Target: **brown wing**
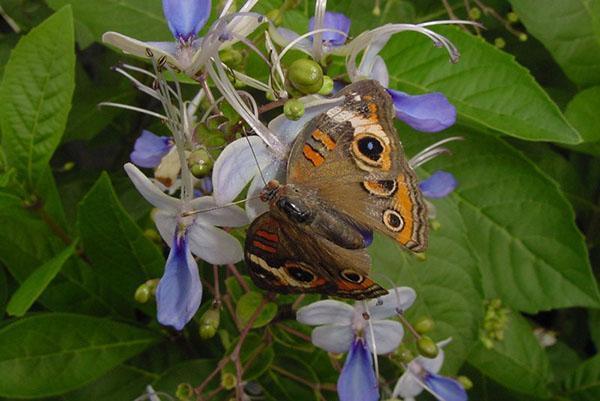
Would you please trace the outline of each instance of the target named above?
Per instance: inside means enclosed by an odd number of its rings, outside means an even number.
[[[426,248],[428,228],[426,209],[415,174],[408,164],[393,124],[394,116],[393,104],[389,95],[377,81],[365,80],[347,86],[339,95],[345,98],[342,104],[332,108],[310,122],[296,140],[290,155],[287,171],[288,182],[314,188],[320,197],[336,208],[349,215],[360,223],[376,229],[391,237],[410,250],[421,251]]]
[[[256,218],[248,230],[245,247],[245,259],[251,278],[258,287],[282,293],[320,293],[355,299],[373,298],[384,295],[388,292],[367,276],[371,259],[365,249],[350,250],[338,246],[320,236],[307,234],[301,227],[275,218],[268,212]]]

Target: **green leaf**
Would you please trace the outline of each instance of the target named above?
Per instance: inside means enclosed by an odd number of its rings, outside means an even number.
[[[558,108],[524,68],[514,61],[514,57],[497,49],[491,45],[474,36],[453,28],[439,28],[439,32],[452,41],[461,52],[461,60],[456,64],[448,63],[448,54],[443,50],[431,45],[430,40],[422,35],[406,32],[394,36],[383,50],[382,55],[386,62],[390,75],[390,87],[412,93],[420,93],[440,91],[456,106],[460,122],[479,129],[492,129],[511,136],[532,141],[549,141],[570,144],[578,144],[581,140],[580,135],[568,123]]]
[[[596,348],[596,349],[600,349],[600,310],[588,310],[588,325],[590,330],[590,334],[593,342]]]
[[[90,258],[94,266],[102,272],[102,277],[112,284],[113,289],[127,299],[131,299],[138,286],[146,280],[159,277],[163,270],[165,261],[162,254],[150,239],[144,236],[142,231],[124,210],[113,189],[108,175],[104,172],[80,203],[78,211],[78,225],[86,255]]]
[[[61,252],[38,268],[25,280],[11,298],[7,307],[7,311],[10,315],[20,317],[25,314],[63,267],[64,263],[72,256],[75,250],[75,242]]]
[[[546,349],[553,373],[553,378],[555,382],[563,379],[567,376],[581,364],[581,359],[576,351],[563,342],[559,341]]]
[[[457,223],[472,252],[476,255],[486,298],[499,297],[512,308],[531,313],[549,309],[573,306],[598,306],[600,298],[596,282],[592,274],[584,239],[575,224],[572,208],[553,182],[520,153],[500,139],[488,136],[467,134],[464,141],[450,146],[453,151],[452,157],[436,160],[424,166],[429,173],[441,168],[453,173],[460,184],[451,198],[462,218]],[[406,135],[406,140],[420,140],[410,143],[413,149],[421,149],[432,141],[422,135]],[[450,132],[464,134],[464,129],[457,128]]]
[[[241,324],[244,325],[249,321],[263,300],[262,294],[258,292],[252,291],[241,296],[236,305],[236,314]],[[270,302],[268,302],[255,320],[252,327],[256,328],[264,326],[270,322],[275,316],[277,312],[277,304]]]
[[[21,39],[13,51],[5,68],[3,80],[0,90],[0,125],[2,132],[2,145],[9,165],[15,168],[28,185],[35,186],[59,143],[64,130],[71,105],[71,99],[74,88],[74,39],[71,9],[67,7],[60,10]]]
[[[546,0],[542,7],[539,1],[533,0],[509,0],[514,9],[529,32],[542,42],[572,81],[582,86],[600,83],[600,0]]]
[[[332,399],[331,394],[327,393],[328,397],[317,397],[317,390],[313,390],[307,385],[296,380],[290,379],[289,374],[291,374],[301,378],[304,382],[318,385],[320,381],[312,366],[305,360],[299,356],[289,355],[277,355],[268,375],[260,382],[263,386],[267,400],[272,401],[295,401],[297,400],[310,401],[322,399]]]
[[[511,312],[508,322],[504,332],[504,340],[495,343],[494,348],[488,350],[481,342],[477,342],[469,357],[469,362],[486,375],[508,388],[524,394],[545,398],[550,396],[547,386],[551,379],[551,372],[548,358],[538,342],[526,320],[516,312]]]
[[[160,336],[153,332],[133,326],[106,319],[70,314],[42,314],[13,322],[0,330],[0,341],[3,345],[0,350],[0,396],[20,398],[35,398],[61,394],[82,386],[101,376],[118,365],[160,340]]]
[[[195,359],[177,364],[168,368],[161,375],[153,384],[153,388],[157,391],[163,392],[169,394],[175,394],[177,387],[180,383],[188,383],[192,385],[198,385],[208,376],[214,371],[217,362],[209,359]],[[215,388],[217,382],[213,380],[205,389],[209,391]]]
[[[157,0],[104,0],[100,1],[78,0],[47,0],[49,6],[56,10],[68,4],[72,6],[78,30],[85,30],[86,36],[92,37],[98,42],[105,31],[115,31],[143,41],[166,41],[173,40],[162,11],[161,2]]]
[[[596,355],[579,366],[562,384],[565,393],[572,401],[597,401],[600,397],[600,355]]]
[[[9,293],[7,279],[4,267],[0,264],[0,316],[3,316],[5,311],[6,303],[8,296]]]
[[[595,155],[600,155],[600,115],[598,111],[600,108],[600,86],[596,86],[587,89],[577,94],[569,103],[566,108],[565,115],[573,126],[580,132],[585,142],[575,147],[575,149]]]

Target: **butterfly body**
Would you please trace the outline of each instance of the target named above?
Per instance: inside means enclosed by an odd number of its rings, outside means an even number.
[[[287,164],[287,183],[282,185],[275,181],[268,182],[261,194],[261,199],[269,204],[269,211],[258,217],[249,227],[245,248],[245,258],[253,281],[261,288],[284,293],[301,293],[314,292],[356,299],[375,298],[388,292],[368,277],[371,261],[366,249],[372,242],[374,229],[394,238],[401,246],[413,251],[421,251],[426,247],[427,231],[426,210],[413,172],[404,157],[393,123],[393,106],[387,93],[376,81],[361,81],[347,87],[339,94],[344,99],[341,104],[316,117],[306,125],[292,146]]]

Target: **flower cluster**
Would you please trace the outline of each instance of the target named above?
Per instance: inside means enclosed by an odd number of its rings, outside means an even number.
[[[162,113],[114,103],[103,104],[134,110],[158,118],[170,131],[171,136],[158,136],[145,129],[136,141],[125,171],[139,192],[155,209],[152,215],[158,231],[170,250],[163,275],[156,288],[157,318],[160,323],[181,330],[195,315],[203,297],[197,259],[212,265],[231,265],[243,259],[242,247],[229,229],[245,226],[267,209],[257,197],[267,180],[284,180],[287,156],[295,139],[310,120],[340,103],[341,99],[330,95],[347,83],[367,79],[377,79],[387,90],[393,102],[397,119],[418,131],[429,133],[442,131],[456,122],[456,110],[442,93],[409,94],[390,87],[387,66],[379,53],[393,34],[405,31],[420,32],[448,50],[453,61],[458,59],[458,51],[447,39],[427,28],[433,24],[389,24],[362,33],[350,40],[351,20],[343,14],[326,11],[326,0],[317,0],[314,16],[302,34],[277,26],[265,17],[252,11],[258,0],[249,0],[236,12],[232,10],[234,2],[228,1],[202,37],[197,36],[210,18],[211,4],[209,0],[163,0],[163,10],[174,40],[170,42],[143,42],[115,32],[107,32],[102,39],[127,53],[151,60],[153,71],[125,64],[115,68],[141,91],[158,101],[163,108]],[[377,356],[394,352],[403,340],[405,322],[391,319],[404,313],[415,301],[416,293],[408,287],[398,287],[382,298],[352,305],[334,300],[321,300],[297,310],[297,321],[317,327],[312,332],[312,344],[333,353],[349,352],[337,384],[341,401],[361,400],[374,401],[380,398]],[[439,400],[458,401],[467,399],[464,390],[456,380],[437,375],[445,356],[441,350],[435,358],[418,357],[408,363],[392,394],[409,400],[425,388]],[[458,184],[452,174],[439,170],[420,182],[422,193],[430,199],[449,195]],[[234,44],[248,52],[255,52],[271,71],[267,83],[247,75],[233,61],[238,51]],[[442,145],[458,138],[452,137],[438,141],[411,158],[409,163],[414,169],[448,150]],[[284,105],[283,113],[265,124],[259,117],[259,108],[254,93],[261,90],[272,102],[267,109]],[[347,81],[335,81],[322,71],[331,57],[345,57]],[[179,78],[182,74],[197,83],[197,94],[190,101],[184,98]],[[265,23],[269,27],[263,31],[266,54],[247,36]],[[281,61],[290,49],[302,51],[309,57],[288,65]],[[245,210],[234,205],[247,188]],[[139,168],[152,169],[153,178],[148,178]],[[146,85],[136,74],[151,78],[152,84]],[[225,105],[235,113],[223,113]],[[251,91],[239,89],[241,85],[249,87]]]

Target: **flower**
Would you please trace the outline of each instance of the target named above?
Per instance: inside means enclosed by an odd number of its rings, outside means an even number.
[[[435,199],[444,197],[452,193],[458,184],[454,176],[450,173],[443,171],[436,171],[427,179],[419,183],[420,188],[424,196]]]
[[[301,323],[318,326],[312,331],[311,338],[313,344],[330,352],[339,353],[346,352],[351,346],[356,337],[364,338],[371,352],[375,354],[386,354],[395,350],[401,342],[404,332],[402,326],[399,322],[385,319],[409,308],[413,304],[416,297],[414,290],[408,287],[399,287],[389,291],[390,293],[378,299],[373,299],[366,303],[366,309],[364,302],[357,302],[352,306],[346,303],[334,300],[325,300],[316,302],[301,308],[297,312],[297,320]]]
[[[147,130],[143,130],[141,135],[136,140],[134,146],[134,151],[130,154],[130,158],[133,163],[141,167],[148,168],[154,168],[158,166],[165,155],[170,151],[173,146],[173,142],[170,137],[158,136]]]
[[[342,45],[346,42],[350,28],[351,21],[348,17],[341,13],[331,12],[325,12],[323,19],[323,23],[322,28],[332,30],[321,33],[321,39],[325,47],[338,47]],[[309,30],[311,31],[315,30],[315,18],[314,16],[309,19]],[[311,40],[314,38],[311,35]]]
[[[393,101],[397,118],[403,121],[416,130],[423,132],[437,132],[445,129],[453,125],[456,120],[456,109],[447,99],[442,93],[438,92],[419,95],[412,95],[399,91],[388,89]]]
[[[357,338],[353,341],[338,381],[337,386],[338,394],[341,401],[375,401],[379,400],[379,395],[377,379],[372,366],[372,356],[365,342],[362,338]]]
[[[204,25],[210,16],[211,4],[211,0],[163,0],[163,11],[167,20],[168,25],[175,38],[181,41],[188,41],[192,40]]]
[[[408,365],[406,370],[399,379],[393,391],[393,397],[401,397],[406,401],[411,401],[425,389],[426,389],[440,401],[466,401],[468,398],[466,392],[462,386],[457,380],[437,374],[442,367],[445,355],[443,349],[452,339],[447,339],[438,343],[439,353],[435,358],[427,358],[420,356],[411,361]]]
[[[241,245],[235,238],[218,227],[239,227],[247,224],[248,220],[243,210],[235,205],[218,208],[212,196],[205,196],[188,201],[169,196],[164,193],[133,164],[127,163],[124,168],[135,187],[146,200],[159,210],[153,215],[158,231],[171,249],[165,268],[165,272],[158,285],[157,294],[158,319],[161,324],[168,325],[180,330],[193,316],[199,307],[202,289],[197,266],[192,254],[212,264],[226,264],[238,262],[243,256]]]

